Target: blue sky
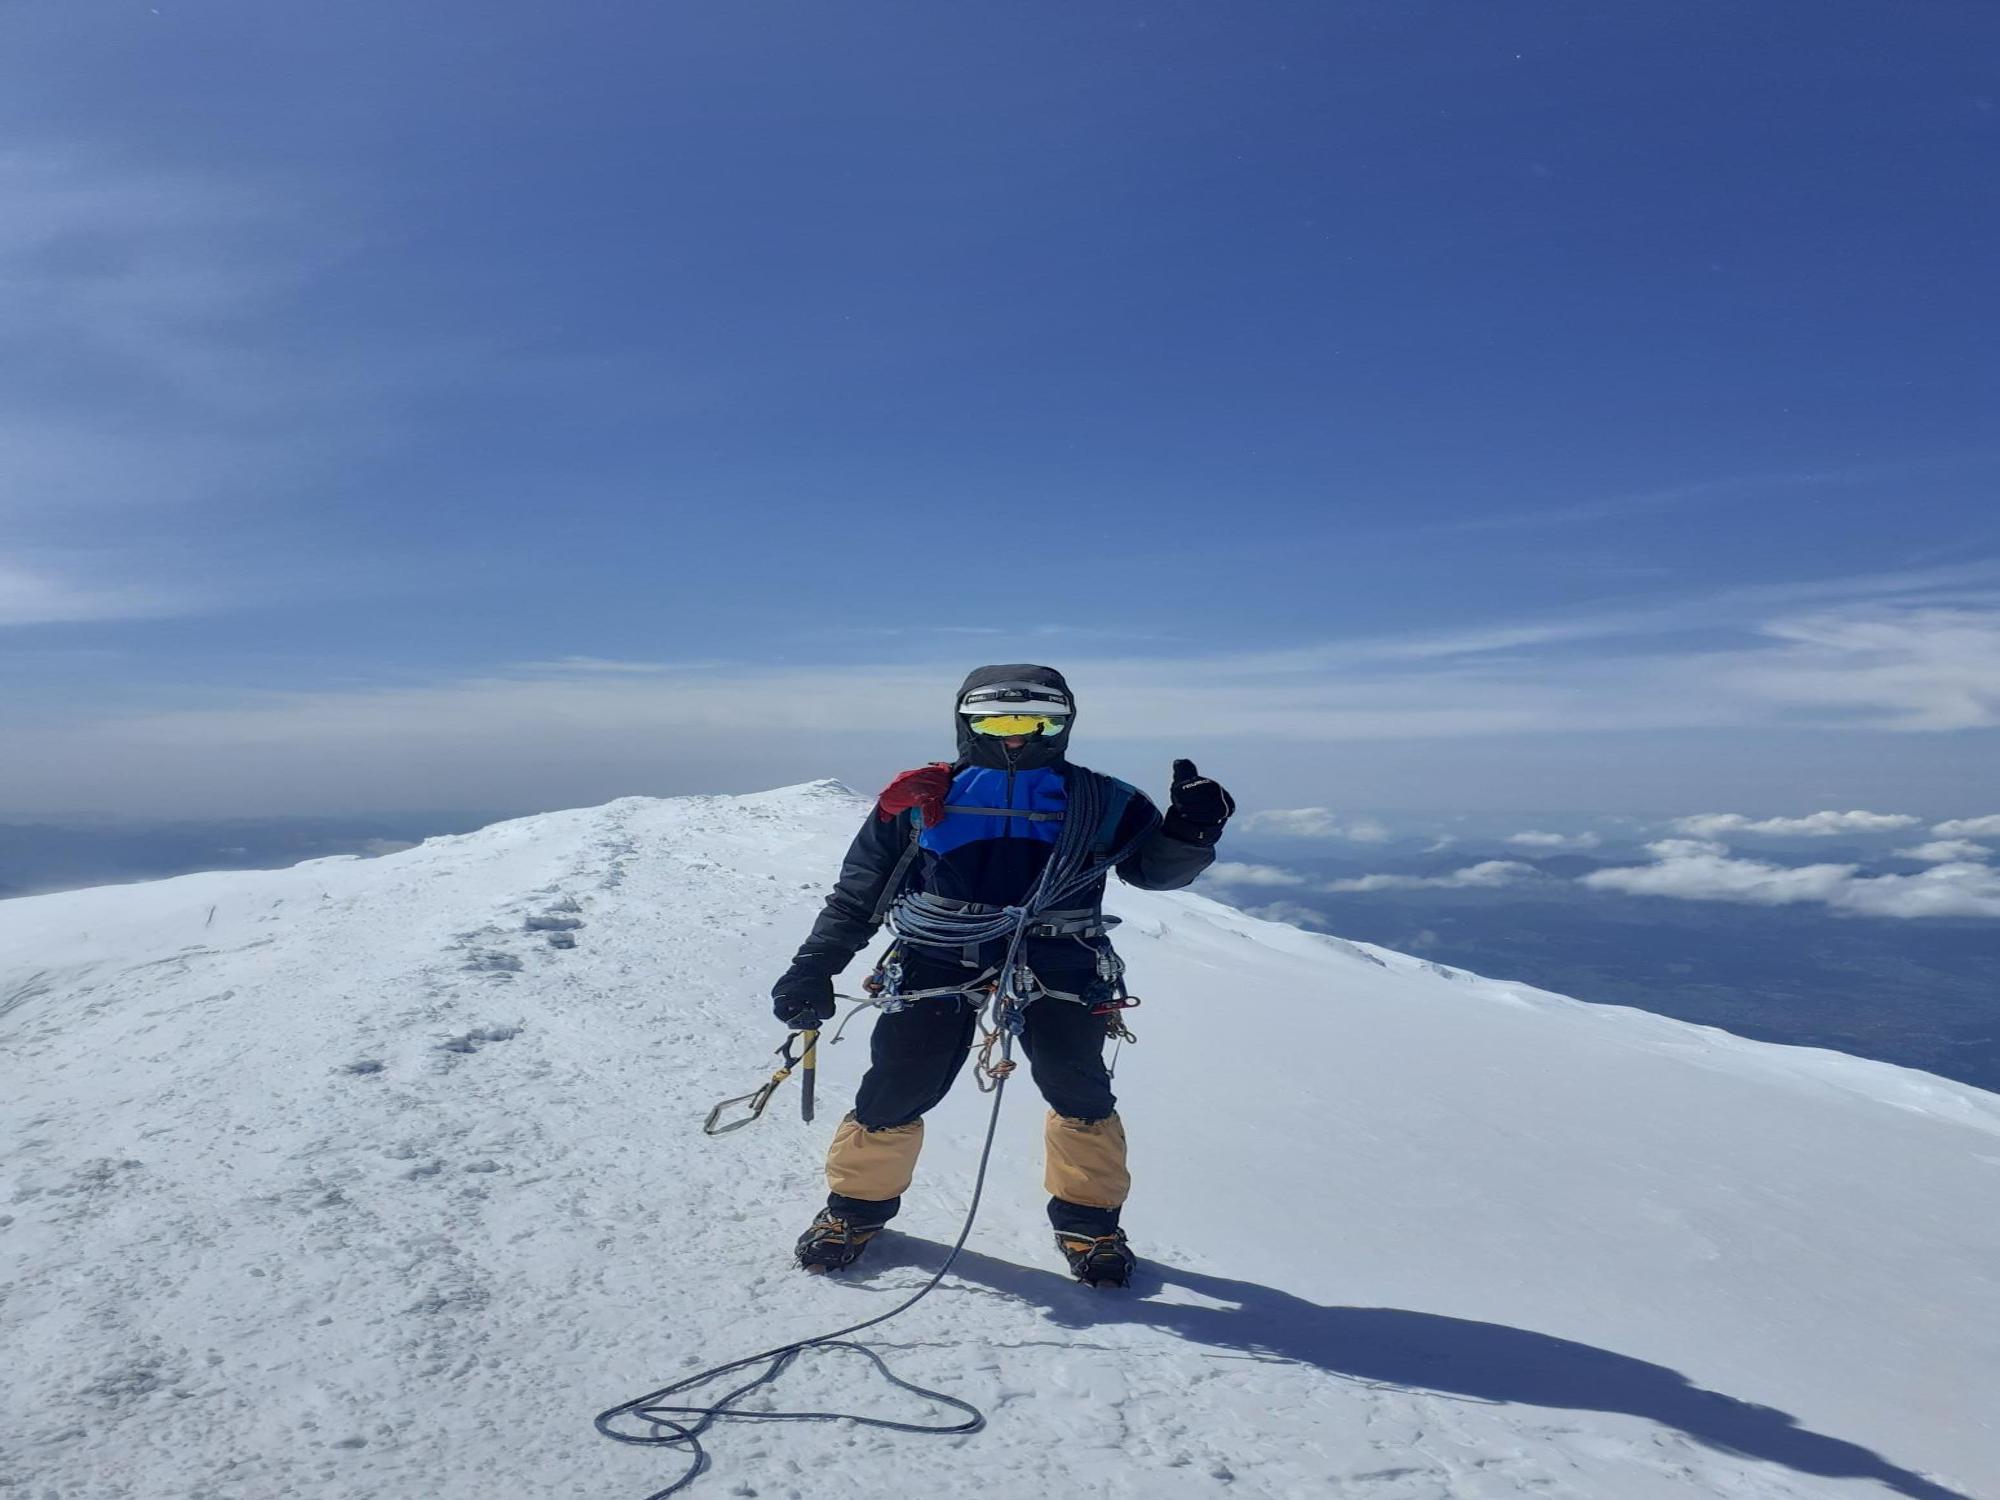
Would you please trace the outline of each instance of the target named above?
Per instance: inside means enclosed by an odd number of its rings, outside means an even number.
[[[1169,754],[1192,749],[1262,805],[1773,814],[1866,803],[1952,818],[2000,805],[2000,378],[2000,11],[1980,4],[1017,4],[183,4],[9,7],[0,20],[0,749],[8,814],[520,806],[884,771],[938,752],[950,686],[974,662],[1026,658],[1074,667],[1098,761],[1154,783]]]

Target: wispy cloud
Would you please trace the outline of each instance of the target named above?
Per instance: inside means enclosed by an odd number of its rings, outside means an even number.
[[[1504,510],[1421,524],[1397,533],[1409,535],[1449,535],[1564,527],[1602,520],[1619,520],[1647,514],[1736,502],[1797,491],[1807,492],[1870,481],[1909,472],[1909,465],[1860,469],[1777,472],[1722,477],[1553,505]]]
[[[2000,722],[2000,612],[1987,609],[1925,607],[1823,613],[1771,621],[1764,632],[1781,643],[1777,650],[1732,663],[1731,676],[1735,690],[1763,697],[1777,706],[1796,706],[1824,718],[1847,714],[1878,727],[1915,731],[1942,731],[1986,727]]]
[[[186,594],[129,583],[87,582],[23,562],[0,557],[0,627],[138,618],[178,613],[196,606],[196,599]]]
[[[1918,825],[1922,819],[1906,814],[1887,814],[1858,809],[1848,811],[1826,810],[1798,817],[1775,816],[1757,819],[1738,813],[1712,813],[1692,815],[1673,820],[1671,826],[1678,831],[1705,839],[1745,834],[1781,837],[1824,837],[1901,831]]]
[[[617,676],[656,677],[681,671],[728,670],[732,664],[722,660],[674,662],[612,659],[587,656],[569,656],[542,661],[530,661],[512,664],[507,671],[532,677],[603,674]]]
[[[0,625],[46,625],[202,611],[260,590],[269,579],[304,562],[267,558],[254,572],[218,562],[215,548],[186,546],[188,535],[240,538],[280,492],[331,466],[336,453],[366,452],[374,424],[362,418],[392,374],[385,361],[368,372],[322,348],[305,358],[285,333],[285,313],[296,294],[351,247],[339,214],[305,201],[294,185],[154,166],[65,147],[0,149],[0,487],[0,513],[10,547],[0,588]]]
[[[13,148],[0,154],[0,339],[12,353],[13,376],[0,376],[0,511],[20,520],[72,509],[169,505],[201,499],[216,485],[271,472],[285,461],[297,404],[325,375],[325,361],[302,362],[275,348],[264,321],[305,278],[345,247],[331,215],[311,215],[281,183],[253,184],[179,170],[142,168],[71,150]]]
[[[1391,836],[1386,826],[1371,818],[1350,818],[1323,806],[1287,809],[1262,809],[1242,816],[1237,825],[1240,831],[1289,838],[1334,839],[1365,843],[1386,842]]]
[[[295,580],[330,571],[334,593],[350,593],[380,560],[354,559],[329,570],[324,552],[270,543],[310,516],[316,526],[338,519],[331,506],[313,511],[324,490],[406,439],[419,425],[411,413],[439,391],[496,393],[547,371],[543,362],[410,326],[375,326],[347,307],[335,333],[319,330],[320,299],[342,267],[370,245],[367,209],[333,196],[327,179],[191,170],[56,145],[0,149],[0,511],[13,563],[54,579],[80,602],[38,610],[36,622],[210,609],[299,593]],[[105,540],[150,554],[143,578]],[[66,555],[60,569],[35,559],[58,550]],[[549,382],[567,395],[585,381]]]

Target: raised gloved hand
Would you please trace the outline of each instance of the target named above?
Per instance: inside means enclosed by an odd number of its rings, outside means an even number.
[[[812,1029],[833,1016],[837,1008],[834,996],[834,982],[830,976],[792,971],[779,980],[772,992],[774,1014],[779,1021],[795,1031]]]
[[[924,827],[934,827],[945,818],[944,800],[949,793],[954,770],[950,763],[932,763],[925,766],[900,773],[881,794],[877,803],[877,816],[887,822],[912,808],[920,808]]]
[[[1169,810],[1162,826],[1167,835],[1210,846],[1218,840],[1225,824],[1236,808],[1231,795],[1215,781],[1201,776],[1192,760],[1180,759],[1174,761]]]

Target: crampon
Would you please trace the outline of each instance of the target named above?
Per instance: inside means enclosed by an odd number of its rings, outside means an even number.
[[[1110,1234],[1097,1237],[1058,1231],[1056,1241],[1077,1280],[1088,1285],[1102,1287],[1123,1287],[1129,1284],[1137,1263],[1122,1231],[1116,1229]]]
[[[848,1267],[856,1261],[880,1230],[880,1225],[858,1225],[840,1217],[828,1209],[822,1209],[796,1244],[796,1255],[799,1266],[810,1273],[819,1274]]]

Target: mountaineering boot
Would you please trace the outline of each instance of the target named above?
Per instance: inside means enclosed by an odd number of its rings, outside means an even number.
[[[1073,1232],[1057,1231],[1056,1241],[1077,1280],[1091,1286],[1123,1287],[1128,1285],[1137,1263],[1122,1230],[1113,1230],[1110,1234],[1094,1237]]]
[[[862,1254],[868,1244],[880,1231],[881,1225],[861,1225],[842,1218],[829,1209],[822,1209],[796,1244],[797,1262],[802,1269],[816,1274],[848,1267]]]

